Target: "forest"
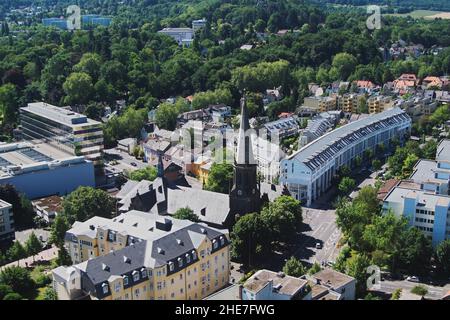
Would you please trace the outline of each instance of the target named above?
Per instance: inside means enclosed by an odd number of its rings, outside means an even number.
[[[347,11],[329,11],[308,1],[257,1],[253,0],[163,1],[141,0],[124,2],[118,11],[117,1],[100,0],[96,1],[80,1],[84,12],[93,13],[97,3],[101,3],[96,12],[114,17],[112,26],[72,32],[43,27],[38,18],[25,24],[3,23],[0,32],[0,102],[1,140],[9,141],[18,119],[18,108],[34,101],[45,101],[59,106],[70,105],[96,119],[100,119],[106,106],[114,107],[117,100],[125,100],[128,107],[122,114],[105,124],[105,138],[107,146],[114,144],[117,139],[138,134],[149,110],[156,108],[162,100],[171,97],[194,95],[193,105],[198,107],[221,98],[236,109],[242,89],[248,90],[251,116],[266,114],[273,118],[280,112],[294,110],[308,94],[308,83],[315,82],[325,86],[334,81],[364,79],[380,84],[393,80],[402,73],[416,73],[421,77],[429,75],[443,75],[450,72],[450,50],[445,49],[438,55],[426,54],[417,59],[384,60],[380,48],[388,48],[400,38],[409,43],[422,44],[426,49],[437,46],[445,48],[450,45],[450,22],[443,20],[430,21],[422,20],[411,21],[407,18],[383,17],[383,27],[379,30],[369,31],[366,26],[367,15],[363,12]],[[172,39],[156,32],[162,28],[190,26],[192,20],[205,17],[208,21],[205,27],[198,31],[191,47],[181,47]],[[271,104],[264,112],[260,94],[264,89],[282,87],[284,100]],[[173,112],[165,114],[160,113],[158,118],[169,130],[177,114]],[[64,1],[44,1],[47,6],[58,3],[50,9],[63,15]],[[253,50],[240,50],[243,44],[254,44]],[[181,102],[175,110],[182,112],[186,108]],[[281,36],[276,33],[284,29],[292,31]],[[6,9],[12,2],[6,1],[1,3]]]

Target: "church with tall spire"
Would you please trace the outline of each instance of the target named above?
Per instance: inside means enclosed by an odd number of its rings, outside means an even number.
[[[238,219],[246,214],[260,211],[263,204],[274,200],[278,197],[285,194],[283,186],[259,182],[257,176],[257,164],[254,153],[253,138],[251,133],[245,95],[241,99],[240,107],[241,115],[240,126],[238,134],[233,167],[234,172],[233,181],[229,194],[225,194],[191,187],[187,185],[175,183],[166,178],[170,173],[170,165],[166,166],[161,152],[158,156],[158,177],[153,181],[129,181],[125,184],[117,195],[118,200],[118,211],[122,213],[132,210],[138,210],[160,215],[173,215],[181,208],[190,208],[200,221],[216,228],[226,228],[231,229]]]
[[[261,205],[261,200],[260,185],[257,178],[257,162],[256,162],[253,154],[252,137],[250,128],[245,93],[241,100],[240,106],[241,112],[240,126],[238,135],[237,146],[235,154],[233,185],[231,189],[229,197],[230,207],[230,214],[237,215],[242,215],[254,212],[259,212]]]

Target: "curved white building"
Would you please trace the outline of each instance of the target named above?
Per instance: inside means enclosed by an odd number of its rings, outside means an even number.
[[[348,124],[330,132],[315,140],[280,162],[280,182],[287,186],[292,196],[309,206],[315,200],[331,187],[332,179],[343,165],[352,167],[354,160],[357,156],[362,156],[365,150],[370,149],[375,150],[376,146],[382,143],[387,147],[393,138],[397,138],[401,143],[409,135],[411,126],[411,119],[401,108],[394,108]]]

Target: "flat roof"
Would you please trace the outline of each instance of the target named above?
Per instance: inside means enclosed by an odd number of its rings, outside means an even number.
[[[411,189],[401,187],[397,186],[387,196],[384,200],[386,202],[392,202],[403,203],[405,198],[412,198],[417,199],[417,205],[422,207],[424,209],[435,210],[436,205],[441,206],[445,206],[450,207],[450,196],[434,194],[428,191]]]
[[[450,161],[450,140],[445,139],[447,140],[442,140],[438,146],[436,156],[436,160],[441,161]]]
[[[72,127],[83,125],[100,125],[100,122],[88,118],[84,115],[74,112],[66,108],[59,107],[43,102],[37,102],[33,103],[29,103],[26,107],[20,108],[20,110],[32,113],[49,119],[56,122]]]
[[[328,286],[332,288],[339,288],[355,280],[354,278],[342,273],[332,269],[326,268],[313,275],[314,278],[320,281],[320,284],[323,285]]]
[[[210,295],[203,300],[240,300],[239,297],[239,286],[238,284],[234,284],[232,285],[227,287]]]
[[[49,144],[45,143],[17,142],[18,143],[0,144],[0,178],[3,178],[22,173],[30,172],[49,168],[49,165],[66,165],[85,162],[88,161],[83,157],[75,156],[67,152],[65,152]]]
[[[417,163],[414,168],[414,170],[410,178],[412,180],[419,183],[428,182],[434,183],[436,182],[441,184],[442,180],[436,179],[435,176],[435,170],[437,167],[437,162],[432,160],[426,160],[422,159],[417,162]]]
[[[297,278],[268,270],[259,270],[244,283],[244,288],[252,292],[258,292],[268,285],[268,283],[272,281],[273,283],[273,289],[278,288],[278,292],[282,294],[293,296],[302,288],[308,283],[307,280]]]

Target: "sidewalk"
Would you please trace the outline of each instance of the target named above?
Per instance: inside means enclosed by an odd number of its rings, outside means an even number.
[[[57,257],[58,252],[58,248],[56,246],[52,246],[52,247],[46,250],[42,251],[38,254],[34,256],[35,262],[42,261],[49,261]],[[24,267],[31,266],[33,263],[33,258],[31,255],[30,257],[23,259],[19,260],[19,265],[20,267]],[[0,267],[0,271],[7,267],[12,266],[16,266],[18,265],[17,260],[6,265]]]

